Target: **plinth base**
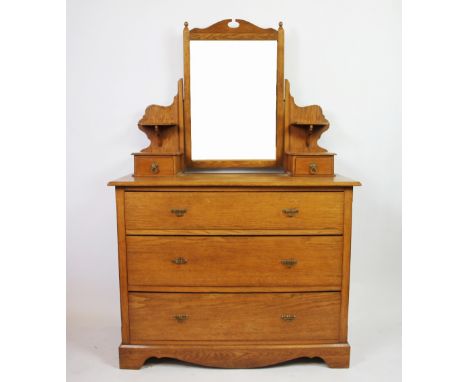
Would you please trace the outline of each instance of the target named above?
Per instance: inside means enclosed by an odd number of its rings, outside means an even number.
[[[174,341],[170,343],[161,343],[150,345],[123,345],[119,346],[120,365],[121,369],[140,369],[148,358],[171,358],[199,365],[220,368],[252,368],[268,366],[303,357],[312,358],[319,357],[331,368],[349,368],[350,348],[349,343],[331,344],[302,344],[298,345],[292,344],[236,344],[197,342],[183,343]]]

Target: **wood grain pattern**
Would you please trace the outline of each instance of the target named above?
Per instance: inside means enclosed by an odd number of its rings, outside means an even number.
[[[117,225],[118,247],[119,269],[120,302],[121,314],[121,327],[122,343],[129,343],[129,330],[128,307],[128,294],[127,271],[127,260],[125,226],[125,204],[124,206],[125,193],[124,189],[116,188],[115,192],[116,198]]]
[[[165,176],[176,175],[181,169],[181,154],[167,155],[152,155],[134,155],[134,172],[135,176]]]
[[[183,152],[183,148],[180,144],[180,135],[183,135],[183,122],[181,119],[181,110],[180,112],[182,93],[182,78],[178,82],[178,94],[174,97],[172,105],[167,106],[155,105],[155,104],[148,106],[145,110],[144,116],[138,121],[138,128],[145,133],[150,141],[150,145],[141,151],[147,153],[164,153]]]
[[[229,192],[128,192],[125,197],[126,215],[126,229],[253,229],[326,229],[343,230],[343,192],[253,192],[249,193]],[[186,211],[182,216],[178,217],[171,210],[182,209]],[[297,211],[291,218],[283,211],[291,209]]]
[[[161,358],[168,357],[195,364],[219,368],[251,368],[264,367],[299,358],[306,357],[311,358],[318,357],[325,361],[330,368],[349,368],[350,348],[348,343],[326,344],[280,344],[276,343],[236,344],[213,342],[202,342],[172,341],[149,345],[121,345],[119,349],[120,368],[127,369],[139,369],[150,357]]]
[[[287,110],[285,119],[287,139],[288,144],[285,148],[287,152],[314,153],[326,152],[327,150],[318,145],[318,141],[323,133],[329,128],[329,123],[323,114],[321,107],[317,105],[311,105],[302,107],[295,104],[294,98],[290,93],[290,84],[288,80],[285,80],[285,105]]]
[[[210,367],[239,368],[263,367],[302,357],[320,357],[331,367],[349,367],[348,320],[353,186],[360,186],[359,182],[334,174],[334,155],[318,145],[319,138],[330,126],[319,105],[298,106],[291,95],[289,81],[284,81],[284,30],[280,22],[278,30],[261,28],[244,20],[237,20],[238,28],[228,25],[231,20],[223,20],[206,28],[189,29],[186,21],[183,33],[184,79],[178,81],[177,94],[170,106],[150,105],[138,125],[150,140],[150,145],[134,156],[135,176],[127,176],[108,183],[116,188],[117,222],[122,343],[119,349],[120,368],[138,369],[150,357],[176,359]],[[193,161],[191,154],[190,40],[277,40],[276,160]]]
[[[292,174],[296,176],[334,176],[334,155],[323,155],[303,156],[299,156],[293,155],[292,157],[293,165],[292,170]]]
[[[184,61],[184,114],[185,148],[184,166],[190,168],[234,168],[239,167],[250,168],[257,167],[268,168],[281,167],[283,163],[284,147],[284,32],[281,21],[277,30],[271,28],[264,29],[244,20],[236,19],[235,21],[239,23],[239,27],[233,28],[228,25],[232,20],[226,19],[218,22],[206,28],[196,28],[189,30],[187,21],[185,25],[183,37]],[[276,160],[204,160],[202,161],[192,160],[191,137],[191,101],[190,78],[190,40],[277,40],[277,45],[276,122]]]
[[[211,169],[234,168],[274,168],[278,162],[275,160],[196,160],[191,162],[191,169]]]
[[[140,120],[137,125],[141,128],[146,126],[169,125],[169,126],[178,124],[178,96],[176,95],[173,100],[172,104],[168,106],[155,105],[155,104],[148,106],[145,110],[144,116]]]
[[[347,341],[348,329],[348,318],[349,296],[350,272],[351,244],[352,218],[352,210],[353,190],[349,189],[345,191],[344,208],[344,229],[343,240],[344,248],[343,246],[342,276],[342,293],[341,298],[340,327],[340,341],[343,342]]]
[[[250,286],[258,287],[265,286],[314,286],[320,290],[341,289],[342,253],[342,236],[324,236],[310,237],[306,236],[280,237],[258,236],[224,237],[186,236],[181,237],[167,236],[128,236],[127,240],[128,288],[139,286]],[[281,262],[292,258],[296,263],[289,267]],[[186,264],[176,264],[172,261],[178,258],[184,258]]]
[[[314,293],[225,293],[221,294],[181,293],[133,293],[129,294],[130,338],[133,345],[150,340],[162,341],[167,340],[259,340],[333,341],[337,342],[339,333],[339,318],[341,299],[339,292]],[[295,319],[289,322],[281,318],[285,314],[295,315]],[[186,320],[180,323],[174,317],[179,314],[186,315]]]
[[[126,231],[127,235],[136,236],[198,236],[267,236],[292,236],[315,235],[328,235],[326,236],[341,235],[343,233],[341,229],[309,229],[303,230],[299,229],[295,230],[279,229],[262,229],[258,230],[254,229],[127,229]]]
[[[184,110],[184,105],[183,96],[184,92],[183,87],[183,81],[181,78],[178,82],[178,137],[179,141],[178,145],[179,151],[182,155],[178,159],[179,161],[180,169],[183,170],[185,169],[185,133]]]
[[[338,175],[334,177],[326,176],[302,177],[292,177],[285,174],[268,174],[264,173],[250,174],[239,174],[213,173],[209,174],[186,173],[172,177],[150,178],[146,177],[140,178],[129,175],[107,183],[109,186],[132,187],[166,187],[170,186],[177,187],[238,187],[242,189],[247,189],[253,187],[285,187],[285,189],[290,189],[296,187],[306,187],[311,188],[324,187],[343,188],[341,187],[361,186],[360,182]]]
[[[281,21],[279,24],[277,46],[277,80],[276,125],[276,166],[279,167],[283,165],[284,149],[285,122],[284,85],[285,80],[284,77],[284,51],[285,41],[283,25]]]
[[[275,29],[269,28],[267,29],[261,28],[247,21],[240,19],[224,19],[206,28],[194,28],[190,30],[190,39],[193,40],[276,40],[278,33]],[[238,23],[238,27],[231,27],[229,24],[233,22],[233,21]]]
[[[184,158],[184,166],[191,167],[192,165],[191,134],[191,97],[190,58],[190,32],[187,21],[185,22],[183,32],[183,57],[184,73],[183,100],[184,132],[184,139],[185,143],[184,150],[185,153]]]
[[[270,293],[295,292],[323,292],[340,291],[342,286],[332,286],[325,288],[321,286],[296,286],[298,285],[288,286],[232,286],[165,286],[128,285],[128,292],[164,292],[201,293],[261,293],[265,292]]]
[[[312,242],[316,239],[322,242],[321,259],[317,258],[309,264],[316,267],[318,279],[325,275],[318,269],[331,263],[337,254],[330,249],[338,240],[340,256],[345,258],[338,267],[340,277],[335,285],[300,287],[301,276],[285,280],[289,285],[282,285],[283,278],[271,279],[271,285],[262,286],[262,279],[247,285],[229,286],[229,280],[248,279],[250,272],[241,272],[246,266],[262,264],[278,252],[291,253],[303,264],[298,255],[307,253],[298,242],[305,237],[294,233],[289,226],[285,230],[250,229],[209,229],[135,230],[157,236],[126,236],[123,244],[119,241],[119,249],[124,247],[125,255],[119,261],[127,276],[120,284],[125,287],[130,300],[120,301],[124,312],[126,303],[131,312],[126,319],[122,314],[122,322],[133,328],[127,336],[123,333],[120,359],[122,368],[139,368],[148,357],[171,357],[203,365],[218,367],[258,367],[300,357],[322,357],[330,367],[349,367],[349,346],[346,342],[349,289],[349,260],[352,187],[335,187],[336,192],[309,192],[324,189],[319,186],[309,188],[304,192],[284,192],[288,189],[296,189],[297,184],[265,194],[279,195],[302,194],[342,194],[341,198],[334,203],[341,205],[342,236],[306,236]],[[287,324],[297,324],[298,312],[303,315],[312,311],[317,312],[317,325],[309,323],[297,331],[301,335],[286,331],[280,332],[271,319],[272,309],[293,307],[285,296],[310,296],[313,300],[321,296],[337,295],[330,304],[324,302],[318,310],[315,303],[299,301],[296,313],[286,312],[280,314],[296,314],[295,321],[280,321]],[[243,188],[221,187],[218,192],[205,191],[207,186],[191,186],[192,192],[163,192],[156,186],[118,188],[126,197],[137,194],[152,195],[169,195],[209,194],[222,195],[230,211],[236,211],[239,205],[232,194],[240,195],[243,202],[246,195],[266,193],[258,190],[271,190],[275,187],[262,188],[248,187]],[[179,278],[159,271],[159,260],[167,256],[166,247],[175,255],[184,250],[216,260],[212,266],[199,263],[198,269]],[[156,275],[163,275],[170,285],[134,285],[129,283],[135,270],[142,280],[154,280]],[[197,317],[193,326],[193,313],[174,312],[169,328],[157,314],[170,311],[175,307],[195,309]],[[213,284],[217,273],[221,282],[216,286],[198,286],[190,280],[197,280],[197,273],[202,274],[201,283]],[[180,328],[191,320],[192,325],[185,335],[180,334]],[[224,318],[219,326],[209,322],[209,317]],[[173,316],[184,313],[188,318],[183,322],[177,322]],[[140,260],[136,270],[131,258],[135,253]],[[243,300],[244,296],[259,296],[250,303]],[[165,177],[168,185],[178,177]],[[217,248],[222,248],[221,256],[212,254]],[[230,240],[242,240],[242,244],[230,244]],[[323,333],[335,333],[328,338],[321,338]],[[183,266],[193,263],[193,258],[185,254],[189,262]],[[234,317],[239,317],[246,325],[241,325]],[[314,269],[309,269],[309,277],[314,276]],[[215,346],[205,347],[204,340]],[[128,214],[123,214],[123,219],[128,222]],[[246,177],[236,173],[235,179]],[[279,233],[284,236],[275,236],[267,233]],[[205,296],[199,301],[193,296]],[[232,304],[225,300],[234,297]],[[249,238],[259,244],[248,243]],[[160,296],[168,296],[162,303]],[[314,312],[308,319],[315,320]],[[249,315],[241,310],[247,307]],[[203,176],[197,181],[207,181]],[[133,233],[127,226],[126,233]],[[215,233],[229,234],[222,237]],[[327,323],[319,321],[327,317]],[[132,296],[141,296],[133,301]],[[139,240],[147,241],[143,246]],[[287,177],[294,184],[294,178]],[[339,351],[332,346],[339,346]],[[259,351],[259,346],[266,346]],[[145,192],[134,192],[141,189]]]

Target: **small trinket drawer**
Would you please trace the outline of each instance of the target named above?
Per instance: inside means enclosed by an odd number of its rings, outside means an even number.
[[[227,182],[210,183],[210,177],[189,175],[161,178],[134,178],[109,183],[116,186],[122,328],[122,343],[120,347],[120,367],[139,369],[149,357],[169,357],[207,366],[238,368],[265,366],[301,357],[320,357],[331,367],[348,367],[350,348],[347,341],[352,185],[337,176],[322,184],[320,178],[294,178],[264,177],[278,181],[249,183],[253,178],[239,176],[239,182]]]

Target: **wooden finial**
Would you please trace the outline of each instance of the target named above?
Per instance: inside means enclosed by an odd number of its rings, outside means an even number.
[[[279,28],[282,28],[283,27],[283,23],[281,20],[279,23]]]
[[[186,21],[185,20],[184,25],[187,29],[188,26],[188,22]]]

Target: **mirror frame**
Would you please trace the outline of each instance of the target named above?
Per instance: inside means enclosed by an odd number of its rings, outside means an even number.
[[[205,28],[194,28],[189,30],[187,21],[184,25],[183,40],[184,74],[184,116],[185,138],[185,167],[190,168],[202,169],[225,168],[283,168],[284,136],[284,31],[280,21],[278,30],[272,28],[264,29],[242,19],[225,19]],[[276,113],[276,160],[192,160],[191,135],[191,114],[190,91],[190,44],[191,40],[270,40],[277,41],[277,50]],[[238,27],[231,27],[227,25],[234,21],[238,23]]]

